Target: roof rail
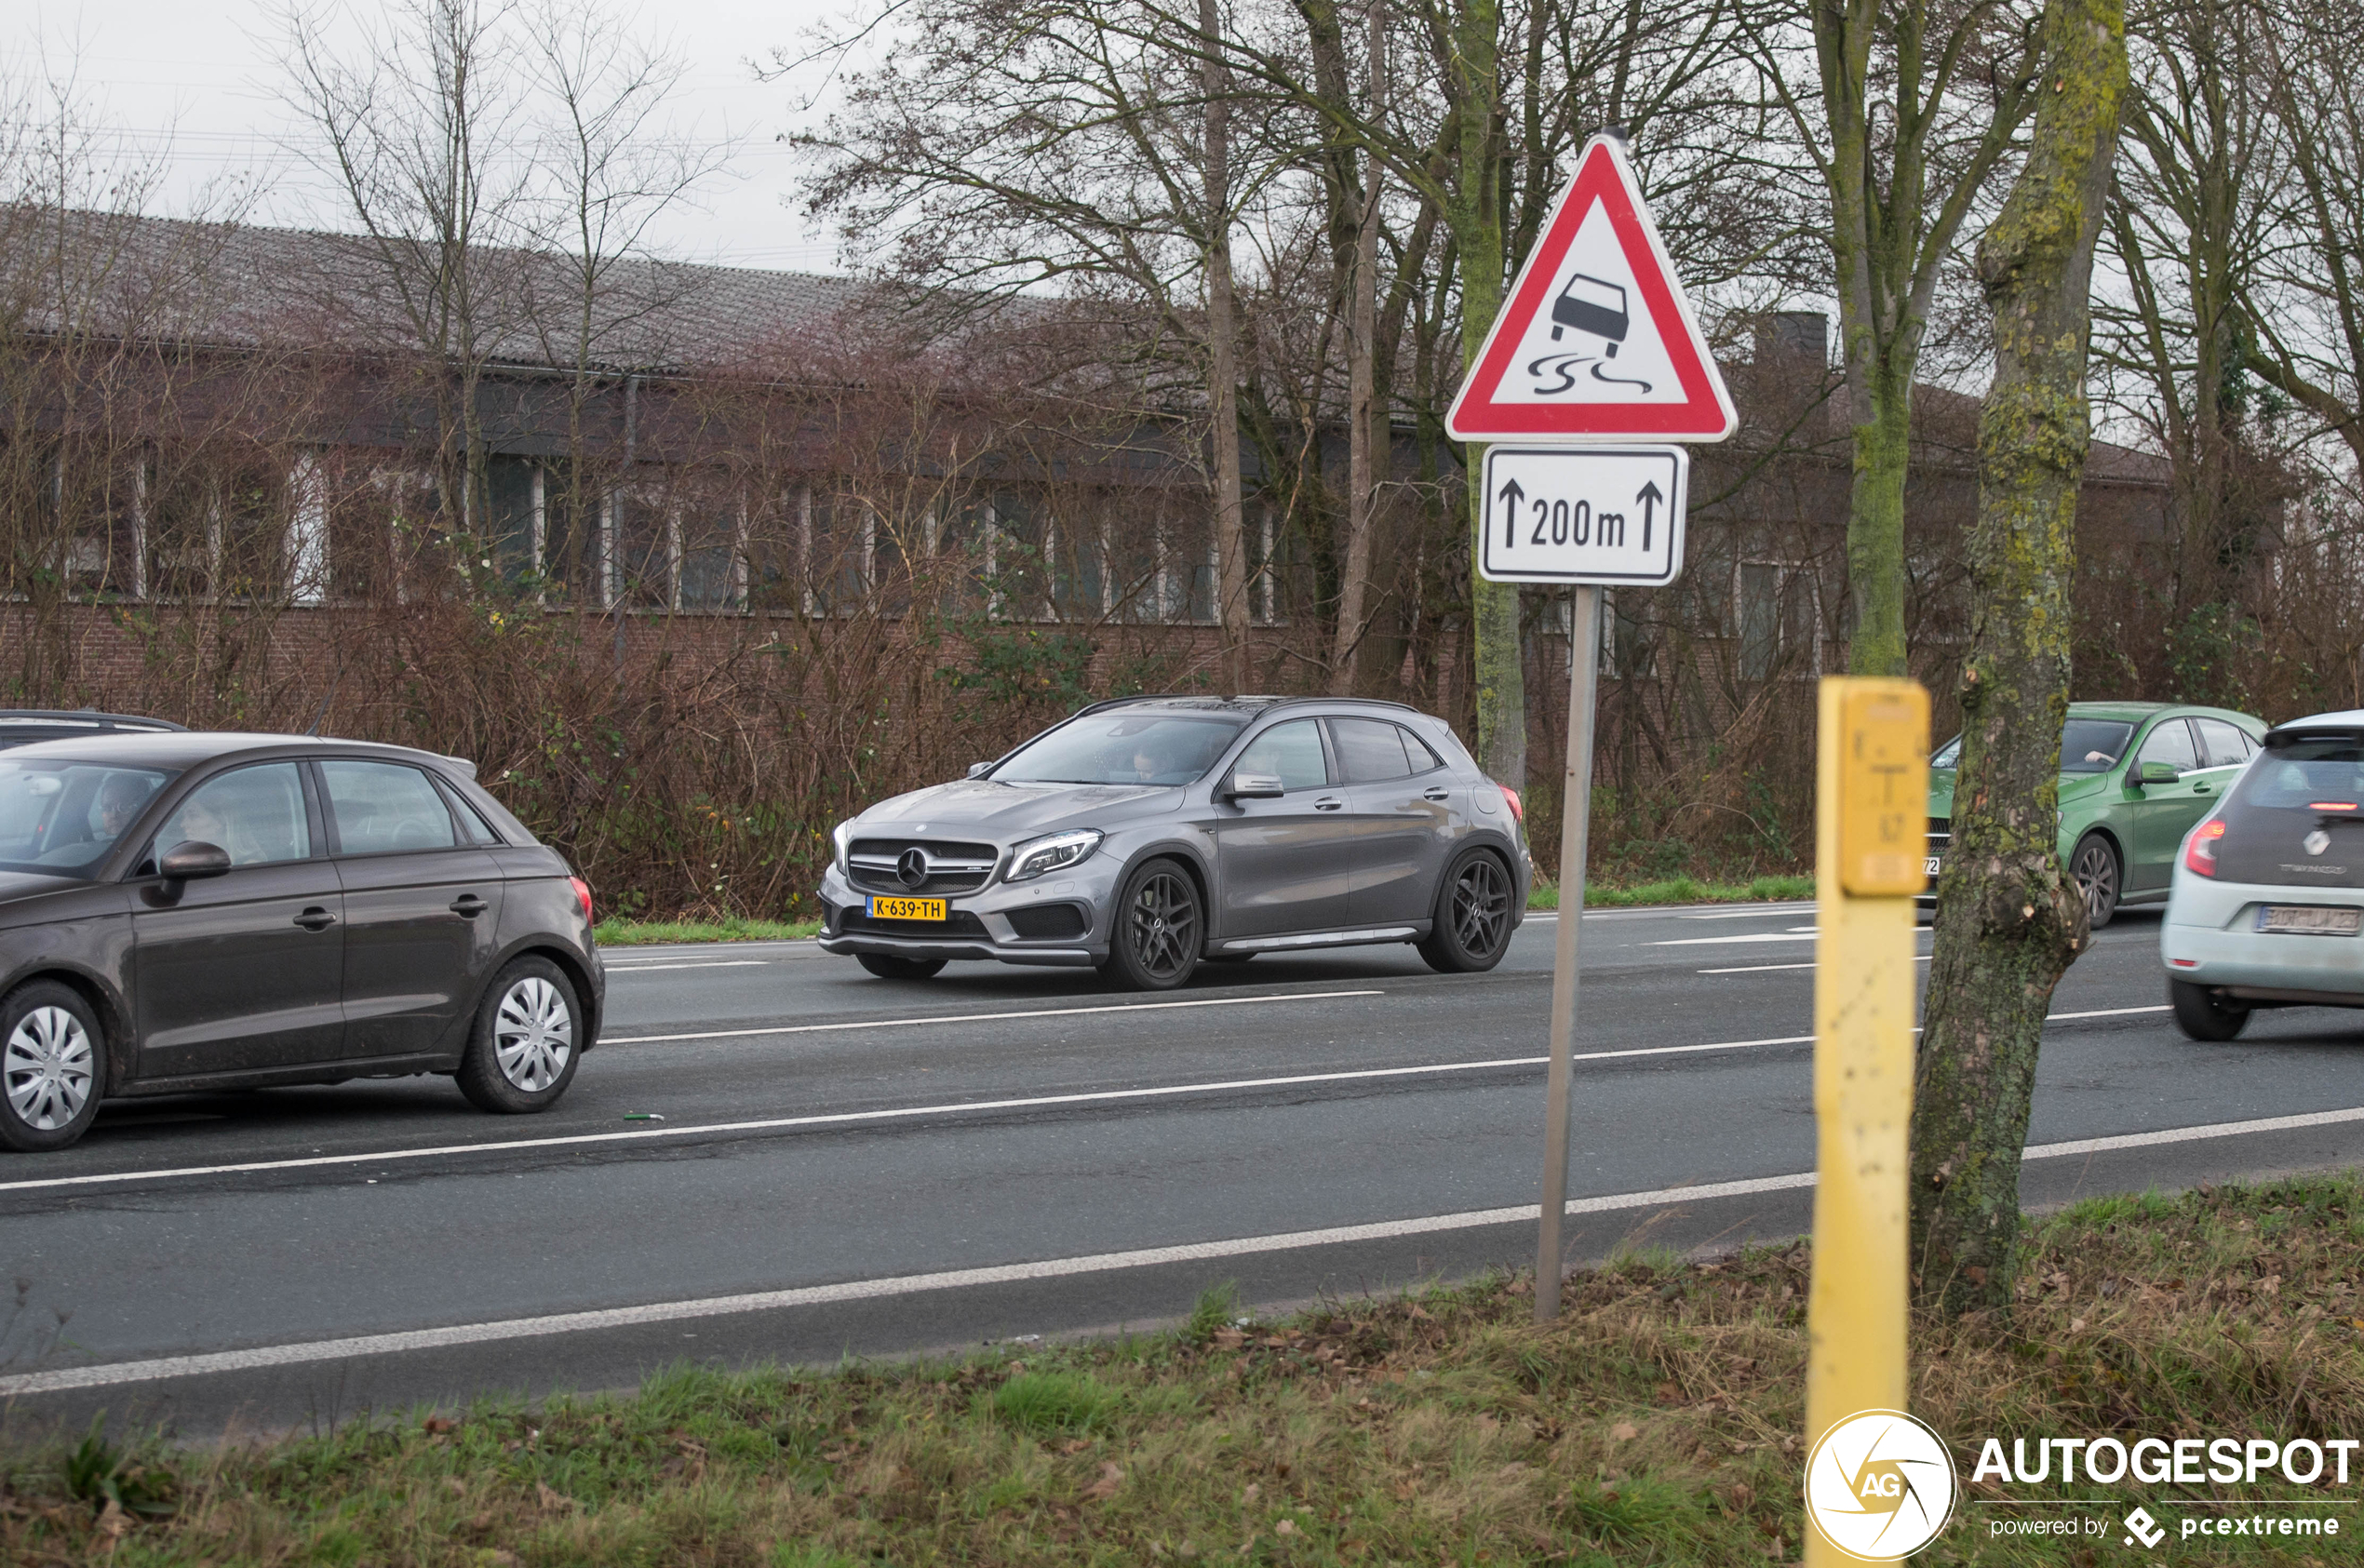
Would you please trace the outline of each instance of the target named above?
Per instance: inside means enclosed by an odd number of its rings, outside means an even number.
[[[1362,697],[1339,697],[1322,694],[1284,695],[1250,693],[1222,694],[1201,692],[1143,692],[1091,703],[1069,715],[1070,720],[1104,709],[1135,703],[1164,700],[1185,700],[1263,704],[1274,708],[1312,704],[1352,703],[1420,714],[1424,710],[1394,700]]]
[[[146,730],[186,732],[188,727],[172,721],[149,717],[118,715],[86,708],[74,710],[0,709],[0,720],[78,721],[90,723],[104,729],[123,728]]]

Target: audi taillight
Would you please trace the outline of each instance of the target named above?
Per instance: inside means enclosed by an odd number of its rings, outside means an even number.
[[[1524,818],[1523,801],[1517,791],[1505,784],[1497,784],[1515,819],[1523,825]]]
[[[2199,875],[2213,878],[2217,871],[2217,844],[2226,832],[2226,824],[2223,819],[2210,819],[2196,828],[2186,844],[2183,862],[2186,868]]]
[[[569,878],[579,902],[586,923],[593,923],[593,901],[591,890],[585,880],[578,877]]]

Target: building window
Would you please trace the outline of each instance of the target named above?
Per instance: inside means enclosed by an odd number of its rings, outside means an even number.
[[[1821,660],[1820,613],[1817,580],[1810,569],[1793,563],[1744,561],[1738,566],[1735,596],[1739,611],[1739,673],[1743,679],[1806,678],[1820,676]]]

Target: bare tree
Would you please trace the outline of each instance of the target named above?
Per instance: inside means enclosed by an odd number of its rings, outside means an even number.
[[[1912,394],[1938,290],[1961,231],[2035,103],[2036,16],[2027,0],[1772,0],[1752,28],[1764,79],[1785,110],[1825,190],[1854,440],[1854,484],[1848,521],[1849,589],[1855,613],[1849,667],[1861,675],[1902,675],[1906,672],[1904,495],[1910,457]],[[1800,68],[1793,35],[1801,22],[1811,38],[1812,76]]]
[[[729,137],[705,141],[672,119],[687,60],[643,37],[638,19],[544,0],[523,18],[544,99],[532,130],[538,173],[525,216],[532,238],[557,264],[535,269],[529,285],[553,274],[563,285],[527,302],[544,360],[568,372],[568,463],[549,513],[567,520],[557,559],[544,559],[544,574],[578,588],[584,580],[585,522],[598,503],[600,488],[584,420],[588,405],[616,375],[645,368],[653,350],[643,328],[678,297],[664,269],[648,259],[651,225],[720,177],[733,144]]]
[[[2013,1299],[2020,1217],[2019,1171],[2033,1098],[2038,1049],[2053,987],[2089,938],[2085,901],[2061,865],[2056,840],[2061,732],[2068,704],[2077,503],[2089,440],[2088,352],[2092,258],[2105,211],[2128,78],[2124,0],[2048,0],[2040,40],[2045,77],[2058,86],[2041,95],[2026,165],[1978,248],[1977,272],[1994,310],[1995,370],[1980,422],[1980,511],[1970,544],[1973,645],[1963,677],[1964,733],[1955,797],[1954,843],[1941,891],[1924,1031],[1918,1045],[1911,1149],[1915,1296],[1953,1310],[2007,1307]]]
[[[488,514],[483,413],[478,394],[487,366],[522,316],[513,246],[526,240],[532,151],[525,124],[527,79],[509,66],[519,57],[515,0],[396,0],[381,11],[367,14],[292,7],[282,16],[293,103],[317,135],[302,151],[332,184],[368,241],[376,274],[360,292],[368,306],[382,304],[400,328],[431,389],[439,428],[434,476],[446,527],[481,528]],[[337,31],[350,31],[359,41],[346,51],[331,41]]]

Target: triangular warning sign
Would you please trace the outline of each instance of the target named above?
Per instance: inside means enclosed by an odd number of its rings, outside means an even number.
[[[1523,266],[1446,418],[1450,435],[1466,441],[1519,438],[1578,442],[1645,436],[1694,442],[1722,441],[1737,427],[1732,405],[1617,139],[1595,137]]]

